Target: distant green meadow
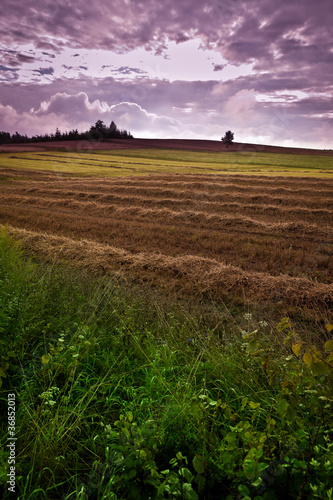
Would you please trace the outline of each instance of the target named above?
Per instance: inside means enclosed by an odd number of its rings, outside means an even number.
[[[288,154],[249,152],[202,152],[183,150],[151,149],[134,149],[91,151],[55,151],[12,153],[0,153],[0,168],[14,168],[47,171],[69,175],[86,176],[101,176],[106,177],[170,173],[185,174],[239,174],[281,176],[298,176],[323,177],[330,178],[333,174],[333,156],[296,155]]]

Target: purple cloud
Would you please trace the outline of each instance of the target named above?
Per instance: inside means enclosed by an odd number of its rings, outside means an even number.
[[[33,70],[34,73],[37,73],[41,75],[41,76],[46,75],[53,75],[54,71],[54,69],[53,67],[49,67],[47,68],[40,68],[37,70]]]
[[[128,66],[123,66],[112,70],[112,73],[119,74],[127,75],[136,74],[146,74],[146,72],[138,68],[132,68]],[[103,68],[109,67],[104,65]]]
[[[215,71],[222,71],[226,66],[226,64],[215,64],[213,63],[214,72]]]
[[[225,127],[232,128],[243,137],[267,137],[267,141],[289,140],[291,129],[298,141],[306,141],[312,129],[319,145],[323,135],[329,137],[333,130],[332,117],[333,14],[332,0],[320,0],[315,5],[309,0],[222,0],[172,0],[168,2],[116,0],[111,2],[82,0],[78,3],[62,0],[3,0],[0,22],[2,63],[0,67],[2,82],[0,100],[3,118],[0,129],[15,125],[17,120],[36,128],[44,126],[48,115],[51,123],[57,119],[61,120],[58,126],[78,127],[95,118],[109,118],[112,113],[131,126],[132,133],[144,133],[149,125],[158,134],[193,134],[207,137],[220,136]],[[181,44],[197,38],[208,56],[216,53],[220,57],[209,64],[215,76],[192,82],[173,79],[166,74],[161,78],[149,78],[150,72],[138,68],[136,62],[112,63],[112,54],[126,54],[139,48],[156,55],[157,62],[163,57],[169,57],[170,41]],[[93,76],[85,76],[90,68],[83,54],[95,49],[109,50],[110,58],[101,61]],[[48,76],[48,85],[27,83],[19,71],[27,71],[27,64],[34,64],[32,71],[35,75]],[[71,57],[80,57],[81,66],[74,68],[84,70],[74,79],[60,72],[60,68],[71,69]],[[253,64],[246,76],[229,78],[225,76],[230,66],[239,67],[244,64]],[[113,68],[112,77],[102,78],[100,68]],[[52,58],[52,66],[43,68],[44,55]],[[64,57],[58,65],[55,55]],[[75,53],[65,58],[69,48]]]

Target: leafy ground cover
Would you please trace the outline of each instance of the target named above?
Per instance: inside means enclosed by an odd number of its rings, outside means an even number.
[[[312,324],[292,323],[287,317],[276,321],[253,310],[214,304],[214,314],[205,315],[199,308],[196,313],[186,304],[175,304],[158,292],[154,294],[143,286],[132,288],[108,277],[97,278],[86,272],[63,265],[27,259],[18,243],[3,230],[0,237],[0,345],[1,417],[0,486],[1,498],[13,498],[8,489],[8,394],[15,394],[16,426],[15,498],[23,500],[42,499],[218,499],[333,499],[331,480],[333,469],[332,394],[333,342],[331,338],[332,327],[327,318]]]

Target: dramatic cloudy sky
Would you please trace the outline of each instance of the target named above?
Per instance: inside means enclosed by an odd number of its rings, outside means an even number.
[[[220,139],[227,129],[234,131],[236,141],[324,148],[333,148],[333,0],[142,0],[1,0],[0,29],[0,130],[32,134],[77,128],[83,131],[100,118],[108,125],[113,119],[119,128],[127,129],[136,137]]]

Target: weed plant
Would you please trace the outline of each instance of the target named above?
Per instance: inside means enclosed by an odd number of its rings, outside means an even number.
[[[95,278],[85,272],[58,264],[31,261],[24,256],[19,246],[4,230],[0,236],[0,361],[1,404],[0,497],[25,500],[54,499],[225,499],[333,499],[331,479],[333,473],[332,384],[333,341],[329,339],[333,326],[327,322],[321,345],[314,345],[285,317],[274,328],[248,310],[241,318],[226,312],[216,325],[165,302],[154,300],[143,287],[131,291],[109,278]],[[8,491],[8,394],[16,394],[16,479],[15,494]]]

